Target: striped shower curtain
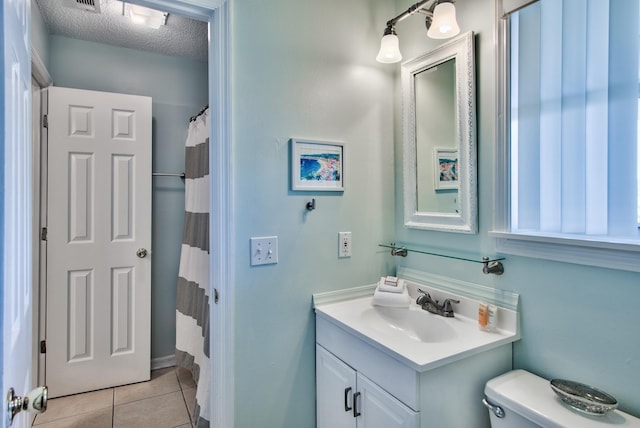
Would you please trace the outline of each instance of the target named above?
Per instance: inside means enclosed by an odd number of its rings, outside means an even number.
[[[210,415],[209,397],[210,393],[209,311],[210,299],[209,266],[209,112],[207,108],[203,113],[191,120],[186,143],[185,164],[185,219],[177,288],[176,327],[176,364],[190,370],[197,385],[196,400],[194,404],[194,427],[209,427]]]

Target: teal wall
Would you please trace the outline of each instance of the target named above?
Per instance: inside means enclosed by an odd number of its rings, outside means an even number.
[[[374,282],[380,275],[393,272],[397,264],[520,293],[522,338],[514,347],[514,365],[547,377],[566,377],[596,385],[618,397],[622,409],[640,416],[640,343],[633,329],[640,319],[636,306],[640,299],[640,274],[511,256],[506,259],[504,276],[485,276],[478,265],[411,253],[406,259],[392,258],[376,244],[396,239],[420,244],[471,250],[481,254],[494,252],[494,241],[486,233],[492,228],[495,121],[495,81],[494,0],[457,0],[461,29],[476,31],[479,190],[479,233],[473,236],[406,229],[402,223],[401,91],[398,65],[381,65],[374,61],[384,23],[414,1],[354,0],[344,1],[278,0],[266,6],[259,0],[232,0],[232,48],[233,154],[235,277],[236,302],[235,375],[236,427],[315,427],[314,326],[310,294]],[[50,41],[50,71],[57,85],[151,95],[154,99],[154,135],[163,135],[163,141],[154,141],[154,169],[181,170],[187,117],[206,103],[206,65],[53,36]],[[289,142],[291,137],[345,141],[347,149],[345,194],[300,193],[289,190]],[[154,182],[154,256],[168,266],[177,261],[182,220],[183,198],[181,182]],[[154,308],[153,357],[172,353],[175,272],[154,272]],[[397,27],[405,60],[434,48],[439,42],[427,39],[421,17],[411,17]],[[278,234],[280,241],[279,264],[258,267],[249,266],[249,237]],[[337,259],[337,232],[353,232],[353,257]],[[304,204],[315,196],[317,209],[307,214]],[[156,112],[181,119],[157,119]]]
[[[483,275],[480,265],[425,255],[410,254],[406,259],[399,259],[397,264],[459,279],[520,293],[522,339],[514,345],[514,367],[528,370],[547,378],[559,377],[578,380],[599,387],[615,396],[620,403],[621,409],[640,416],[640,344],[636,327],[640,321],[640,273],[614,270],[506,255],[504,276]],[[396,132],[396,235],[398,240],[430,246],[470,250],[481,254],[495,252],[494,240],[486,233],[492,229],[494,192],[493,185],[496,109],[496,58],[494,34],[494,0],[457,0],[456,4],[461,31],[475,31],[476,39],[478,153],[479,233],[473,236],[406,229],[402,223],[402,163],[401,134]],[[401,49],[407,59],[430,50],[440,42],[425,38],[422,19],[410,18],[397,27]],[[396,121],[401,119],[401,100],[396,89]],[[398,11],[403,10],[414,1],[397,1]]]
[[[384,24],[393,14],[393,4],[385,0],[279,0],[266,3],[258,0],[233,0],[231,30],[232,50],[234,238],[235,252],[235,427],[240,428],[315,427],[315,381],[314,316],[311,304],[312,293],[346,288],[374,282],[383,274],[392,270],[394,261],[378,244],[393,238],[394,172],[393,155],[393,75],[374,61]],[[293,137],[345,142],[345,194],[290,191],[289,141]],[[250,267],[250,236],[279,236],[279,264]],[[340,231],[352,231],[353,253],[352,258],[338,259],[338,235]],[[316,211],[306,212],[305,203],[316,198]]]
[[[184,171],[184,149],[189,119],[208,103],[207,63],[183,59],[89,42],[58,36],[50,36],[49,71],[56,86],[148,96],[152,97],[153,125],[153,171],[170,172]],[[152,210],[152,317],[151,358],[157,358],[173,355],[175,348],[175,299],[180,249],[182,237],[184,208],[184,182],[177,177],[157,177],[153,179]]]

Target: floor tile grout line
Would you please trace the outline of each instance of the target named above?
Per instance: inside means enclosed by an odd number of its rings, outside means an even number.
[[[35,423],[35,419],[33,425],[32,425],[34,428],[39,426],[42,425],[70,418],[100,411],[104,411],[104,409],[107,409],[111,407],[110,405],[105,405],[107,406],[100,407],[93,409],[82,411],[53,419],[45,421],[46,422]]]
[[[178,384],[180,385],[180,389],[183,402],[185,406],[189,420],[189,424],[192,428],[194,426],[194,422],[185,396],[185,389],[183,384],[178,374],[178,370],[179,366],[176,365],[174,371],[178,380]]]
[[[100,409],[94,410],[88,412],[84,412],[77,414],[67,416],[63,418],[58,419],[47,422],[44,424],[48,424],[66,420],[66,419],[70,419],[84,414],[91,413],[101,410],[102,409]],[[187,414],[188,418],[188,424],[192,426],[191,417],[186,407],[185,398],[181,392],[180,397],[175,397],[179,400],[182,399],[181,402],[184,407],[183,408]],[[112,416],[112,420],[111,424],[112,428],[118,428],[119,426],[115,422],[115,415],[114,411],[116,406],[111,407]],[[103,407],[104,411],[110,408],[108,407]],[[177,427],[180,427],[187,424],[180,424],[182,425],[177,425]],[[170,394],[174,394],[178,391],[174,391],[174,392]],[[154,396],[149,398],[155,398]],[[166,393],[162,395],[167,395]]]
[[[79,416],[84,416],[89,414],[98,412],[103,411],[109,407],[103,407],[103,408],[91,410],[86,412],[83,412],[65,416],[57,419],[50,420],[40,424],[34,425],[32,427],[37,428],[41,426],[46,426],[63,421],[70,419],[75,418]]]
[[[79,412],[60,417],[56,417],[53,419],[42,422],[38,422],[38,416],[40,416],[40,419],[51,414],[51,410],[45,415],[36,415],[36,417],[31,425],[32,428],[35,428],[41,425],[49,424],[59,420],[68,419],[68,418],[83,415],[85,414],[103,410],[113,405],[113,395],[112,396],[112,401],[111,405],[106,405],[102,407],[98,407],[90,410],[80,410]],[[89,394],[112,390],[112,395],[115,388],[111,387],[108,387],[95,390],[71,394],[57,397],[49,399],[49,402],[56,400],[60,400],[71,401],[78,399]]]
[[[164,396],[177,393],[178,392],[183,392],[180,390],[173,390],[175,391],[170,391],[164,392],[160,394],[139,398],[132,401],[130,401],[123,403],[115,404],[114,402],[114,408],[133,404],[142,401],[155,398]]]
[[[105,410],[110,407],[111,413],[111,428],[117,428],[117,425],[115,421],[115,411],[117,406],[121,406],[128,405],[149,399],[177,393],[176,392],[180,391],[180,396],[182,399],[182,403],[186,412],[188,417],[189,425],[193,427],[193,419],[187,403],[187,399],[185,395],[185,390],[193,388],[189,385],[183,384],[178,374],[177,367],[175,365],[173,372],[176,377],[176,380],[179,387],[177,390],[165,392],[165,393],[153,396],[141,398],[128,402],[116,405],[115,401],[116,387],[108,388],[103,388],[111,390],[112,397],[111,398],[111,404],[101,408]],[[82,411],[79,413],[48,421],[46,423],[51,423],[55,422],[100,410],[101,409],[94,409],[90,411]],[[37,420],[35,417],[31,428],[37,428]],[[73,394],[80,396],[81,394]]]
[[[185,388],[183,388],[183,385],[178,374],[178,368],[179,368],[176,364],[175,369],[175,373],[178,378],[178,382],[180,386],[181,391],[183,400],[184,403],[189,417],[190,424],[193,428],[194,424],[194,422],[185,394]],[[190,374],[192,376],[191,372],[187,370]],[[193,389],[191,388],[186,388],[189,389]]]
[[[187,401],[183,391],[181,391],[181,393],[182,399],[186,409],[189,420],[191,426],[193,426],[193,421],[191,413],[189,410],[189,407],[186,401]]]
[[[114,408],[120,406],[129,404],[141,401],[147,399],[161,396],[177,392],[182,391],[179,380],[176,373],[174,368],[174,373],[176,376],[176,380],[179,387],[177,390],[166,391],[161,394],[154,395],[137,398],[130,401],[125,402],[121,403],[115,403],[115,389],[132,385],[141,385],[147,383],[153,382],[153,378],[147,381],[132,384],[128,385],[123,385],[120,387],[114,387]],[[163,370],[162,368],[158,370]]]
[[[178,380],[178,385],[179,383],[182,399],[184,404],[189,418],[189,425],[193,427],[193,421],[192,417],[185,395],[185,389],[183,384],[178,373],[179,366],[176,365],[174,371]]]

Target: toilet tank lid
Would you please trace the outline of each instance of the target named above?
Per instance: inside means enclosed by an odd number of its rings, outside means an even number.
[[[547,427],[571,427],[578,426],[582,428],[629,427],[640,428],[640,419],[634,417],[617,410],[602,416],[592,416],[581,413],[563,404],[549,386],[549,381],[524,370],[515,370],[490,380],[485,387],[485,395],[494,404],[502,406],[505,412],[513,411],[539,425]]]

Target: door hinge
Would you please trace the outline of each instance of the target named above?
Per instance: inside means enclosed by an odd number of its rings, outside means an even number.
[[[48,115],[46,114],[44,114],[42,120],[43,124],[42,122],[44,128],[48,128]]]
[[[45,354],[46,352],[46,342],[47,341],[44,340],[40,341],[40,352],[41,354]]]
[[[41,230],[41,240],[43,241],[47,241],[47,232],[48,232],[46,227],[43,227]]]

